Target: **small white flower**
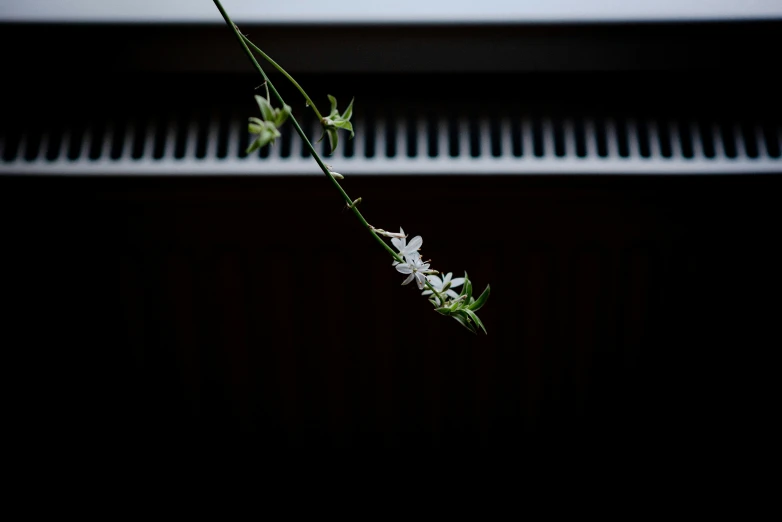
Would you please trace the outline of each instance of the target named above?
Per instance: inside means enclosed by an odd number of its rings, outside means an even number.
[[[419,290],[423,289],[427,275],[425,273],[429,268],[429,264],[422,261],[420,257],[414,258],[406,256],[406,263],[400,263],[396,264],[397,271],[403,274],[410,274],[401,285],[407,285],[414,279],[416,280]]]
[[[399,251],[399,255],[407,260],[407,258],[415,258],[419,257],[417,252],[422,246],[422,236],[415,236],[408,245],[405,237],[399,238],[392,237],[391,241],[395,248]],[[400,235],[405,236],[403,229],[400,226]],[[394,262],[392,266],[396,266],[399,262]]]
[[[458,278],[452,279],[452,273],[448,273],[443,276],[442,280],[438,275],[428,275],[427,278],[430,284],[437,292],[442,294],[446,284],[450,282],[450,286],[448,290],[445,291],[445,294],[454,299],[458,298],[460,296],[451,288],[456,288],[464,283],[464,278]],[[429,295],[433,293],[431,290],[425,290],[421,295]],[[438,302],[439,300],[435,297]]]

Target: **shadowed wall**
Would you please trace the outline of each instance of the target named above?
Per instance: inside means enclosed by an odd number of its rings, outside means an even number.
[[[325,179],[56,179],[4,178],[0,180],[4,235],[4,299],[7,311],[2,346],[19,371],[19,413],[35,425],[76,434],[247,434],[269,443],[409,447],[471,444],[513,448],[522,440],[566,436],[646,440],[678,434],[701,434],[744,426],[755,429],[775,387],[771,372],[779,337],[777,330],[780,255],[776,250],[779,181],[773,177],[619,179],[615,178],[353,178],[345,181],[352,194],[362,196],[369,221],[388,230],[400,225],[424,238],[423,252],[439,270],[469,273],[479,291],[491,282],[493,295],[481,313],[490,335],[473,336],[454,321],[435,314],[413,286],[403,286],[388,257],[342,206]],[[427,195],[441,194],[445,182],[449,190],[441,208],[426,206]]]

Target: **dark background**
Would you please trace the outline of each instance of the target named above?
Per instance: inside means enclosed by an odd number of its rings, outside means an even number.
[[[481,313],[490,335],[474,336],[451,320],[436,315],[412,287],[403,287],[385,255],[340,204],[326,183],[247,179],[155,180],[4,179],[2,207],[6,226],[4,264],[6,317],[3,340],[11,380],[24,418],[52,429],[100,431],[109,435],[178,432],[250,433],[269,442],[338,445],[515,445],[526,437],[551,436],[642,438],[759,429],[774,403],[780,254],[776,246],[778,180],[771,177],[671,179],[461,179],[449,181],[449,206],[465,209],[466,218],[447,217],[427,206],[423,194],[436,193],[443,180],[415,179],[419,192],[407,191],[399,179],[351,179],[351,190],[370,197],[367,212],[376,223],[404,221],[425,238],[424,251],[437,267],[468,271],[479,289],[491,282],[492,298]]]
[[[404,287],[390,260],[350,214],[324,178],[226,177],[217,172],[207,177],[1,177],[0,182],[2,301],[5,309],[0,336],[13,420],[37,436],[132,438],[147,436],[232,437],[281,446],[438,447],[519,449],[530,443],[577,440],[613,441],[634,445],[693,441],[707,445],[751,440],[768,434],[776,405],[780,276],[778,175],[548,176],[351,176],[343,183],[374,225],[424,236],[423,254],[441,271],[468,272],[479,292],[490,282],[493,295],[480,314],[490,334],[474,336],[451,320],[437,315],[412,287]],[[320,98],[327,92],[367,100],[368,106],[412,111],[467,103],[467,110],[572,111],[694,116],[715,119],[751,114],[779,124],[779,97],[769,69],[694,59],[691,66],[631,71],[621,70],[406,73],[303,74]],[[258,82],[251,76],[112,70],[52,78],[28,63],[4,90],[3,139],[46,118],[71,122],[106,111],[131,114],[248,98]]]

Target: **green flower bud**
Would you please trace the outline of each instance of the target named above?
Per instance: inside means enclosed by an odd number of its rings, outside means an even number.
[[[322,118],[321,123],[324,131],[318,142],[328,135],[331,152],[335,150],[338,144],[338,129],[346,130],[350,132],[350,138],[354,138],[354,131],[352,125],[349,120],[352,116],[353,106],[353,98],[346,110],[341,115],[337,109],[337,99],[331,95],[328,95],[331,105],[331,111],[329,115]]]

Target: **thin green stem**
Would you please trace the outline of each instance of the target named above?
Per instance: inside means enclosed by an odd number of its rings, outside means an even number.
[[[317,107],[305,91],[294,78],[270,57],[265,53],[251,41],[244,34],[240,33],[244,41],[255,51],[259,54],[282,74],[297,88],[306,100],[308,105],[315,113],[319,121],[323,119],[323,118]]]
[[[440,301],[440,305],[438,306],[444,306],[445,302],[445,301],[442,296],[430,283],[427,278],[426,280],[425,278],[425,284],[434,294]]]
[[[370,233],[389,253],[395,260],[401,263],[403,259],[384,241],[374,231],[358,209],[357,206],[352,204],[353,200],[348,195],[331,173],[330,169],[326,166],[293,115],[291,113],[290,120],[294,127],[318,165],[335,187],[340,193],[343,199],[362,224]],[[266,74],[245,42],[246,38],[242,35],[225,10],[219,0],[212,0],[228,25],[233,31],[244,51],[266,83],[269,89],[281,105],[285,105],[284,100],[274,86],[269,80]]]

